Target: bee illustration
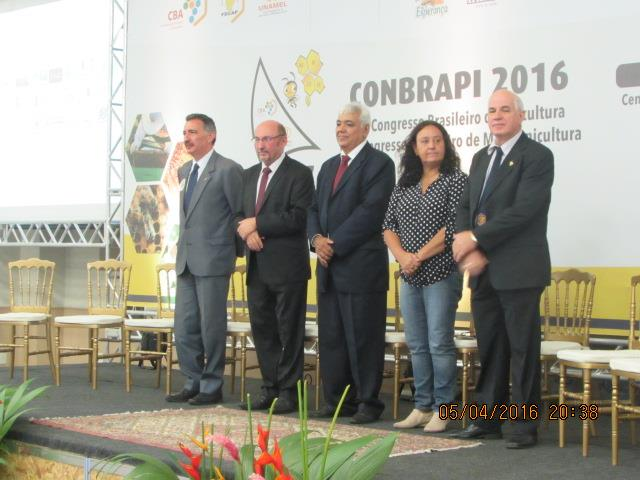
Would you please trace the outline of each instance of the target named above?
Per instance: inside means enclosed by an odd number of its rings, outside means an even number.
[[[287,99],[287,102],[291,107],[296,108],[297,106],[297,88],[298,90],[297,84],[295,80],[295,74],[292,72],[290,72],[291,76],[291,79],[285,77],[282,79],[285,83],[283,91],[284,94]]]

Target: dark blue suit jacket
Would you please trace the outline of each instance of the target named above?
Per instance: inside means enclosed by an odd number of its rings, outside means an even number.
[[[387,250],[382,237],[382,224],[389,199],[395,183],[394,164],[390,157],[367,143],[359,153],[350,163],[333,195],[332,186],[340,161],[340,155],[335,156],[324,162],[318,175],[315,194],[308,216],[308,235],[310,240],[317,234],[329,237],[334,241],[334,254],[327,269],[317,263],[316,275],[319,291],[326,292],[330,275],[334,288],[338,291],[348,293],[359,293],[387,291],[389,280],[389,262]]]

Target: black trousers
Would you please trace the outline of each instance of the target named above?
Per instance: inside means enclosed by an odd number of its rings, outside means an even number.
[[[543,287],[509,290],[496,290],[490,285],[489,276],[486,272],[479,279],[478,285],[472,292],[471,302],[481,363],[481,371],[476,388],[476,399],[479,405],[486,404],[488,413],[492,413],[494,405],[497,405],[495,412],[504,413],[504,419],[516,420],[516,433],[530,433],[536,430],[537,422],[531,421],[530,408],[534,406],[539,407],[541,399],[540,374],[540,346],[541,338],[539,306]],[[479,421],[486,428],[498,428],[500,419],[495,416]],[[517,405],[509,413],[504,410],[510,405]],[[509,379],[511,379],[511,400],[509,396]],[[517,411],[517,419],[512,415]]]
[[[304,362],[304,334],[306,311],[307,281],[276,286],[264,284],[256,275],[250,275],[248,286],[248,303],[252,333],[263,381],[263,393],[269,397],[287,397],[294,402],[297,398],[297,381],[302,379]]]
[[[337,292],[331,285],[328,291],[318,293],[319,342],[321,373],[325,400],[329,408],[336,408],[346,386],[351,385],[350,390],[343,407],[343,412],[349,414],[359,411],[378,417],[384,409],[384,404],[378,397],[382,381],[384,358],[386,319],[386,292],[358,293],[347,293]]]

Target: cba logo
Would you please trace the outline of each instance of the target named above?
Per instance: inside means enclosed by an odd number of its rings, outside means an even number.
[[[188,20],[191,25],[196,26],[206,17],[207,13],[207,0],[185,0],[183,5],[183,9]]]
[[[418,5],[416,8],[416,18],[423,18],[435,16],[441,16],[447,13],[448,9],[447,5],[445,5],[445,0],[415,0]]]

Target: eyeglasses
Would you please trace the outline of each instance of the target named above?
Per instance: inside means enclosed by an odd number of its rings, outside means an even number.
[[[276,139],[277,138],[282,137],[285,135],[281,134],[279,135],[274,136],[270,136],[256,137],[257,136],[252,137],[252,141],[255,143],[263,142],[265,143],[269,143]]]

